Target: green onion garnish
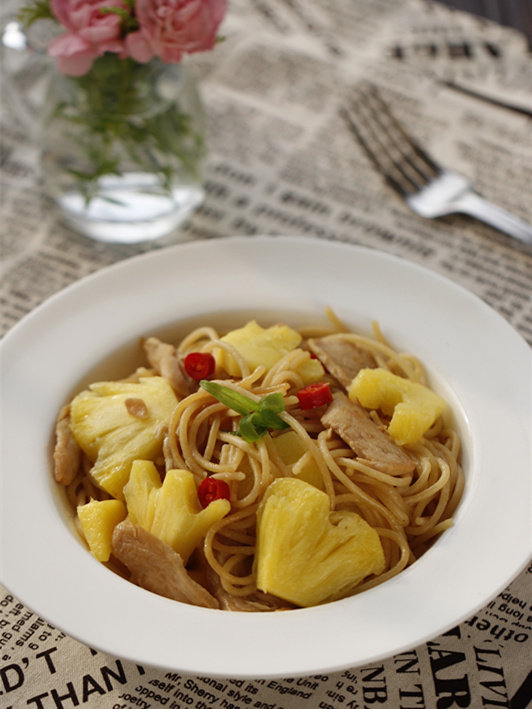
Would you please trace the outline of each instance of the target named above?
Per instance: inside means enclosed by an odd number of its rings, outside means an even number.
[[[281,430],[289,426],[278,414],[285,410],[284,397],[280,392],[273,393],[264,397],[257,402],[250,398],[226,386],[210,380],[201,380],[199,383],[201,387],[230,409],[234,410],[242,416],[237,434],[249,443],[255,442],[266,434],[268,430]]]

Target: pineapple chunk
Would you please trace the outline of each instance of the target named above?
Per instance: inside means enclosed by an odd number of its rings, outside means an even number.
[[[353,380],[349,389],[349,399],[358,400],[361,405],[370,409],[379,409],[392,417],[388,427],[388,432],[398,445],[415,444],[433,424],[439,415],[444,411],[446,404],[444,400],[425,386],[396,375],[382,368],[362,369]]]
[[[129,479],[123,489],[123,494],[126,501],[128,514],[132,523],[150,532],[153,522],[158,493],[161,486],[161,477],[154,463],[148,460],[136,460],[132,463]]]
[[[179,553],[185,564],[192,552],[199,544],[210,527],[229,513],[231,505],[228,499],[216,499],[203,509],[199,503],[193,475],[187,470],[172,470],[167,473],[162,487],[158,496],[151,532],[167,543]]]
[[[132,522],[140,526],[169,545],[179,554],[185,565],[192,552],[199,544],[210,527],[226,515],[230,510],[230,502],[225,499],[214,500],[204,510],[199,503],[193,474],[189,471],[176,469],[168,471],[162,484],[154,464],[150,461],[135,461],[132,466],[130,479],[123,489],[129,515]]]
[[[285,325],[277,325],[264,329],[254,321],[250,321],[244,327],[231,331],[220,339],[234,346],[242,356],[252,372],[258,365],[264,365],[268,371],[282,356],[299,346],[302,338],[299,333]],[[222,351],[220,355],[220,365],[232,376],[237,376],[241,373],[233,357]]]
[[[257,547],[255,565],[258,589],[305,607],[340,598],[348,594],[368,575],[381,573],[385,566],[383,549],[377,532],[353,511],[329,512],[329,496],[306,482],[292,478],[278,478],[268,488],[259,508],[257,522]]]
[[[307,453],[307,449],[300,437],[295,431],[290,430],[285,433],[272,437],[272,443],[281,459],[290,469],[293,475],[302,480],[320,489],[324,488],[323,480],[319,468],[314,459],[307,455],[303,460],[303,456]]]
[[[304,385],[312,384],[319,381],[323,378],[325,371],[321,363],[318,359],[311,357],[310,353],[306,353],[307,357],[294,369],[302,378]]]
[[[115,498],[122,499],[122,489],[128,479],[132,461],[139,458],[152,460],[161,455],[164,427],[177,403],[176,397],[166,378],[154,376],[142,378],[138,382],[100,382],[92,384],[89,389],[78,394],[71,403],[71,430],[79,445],[94,464],[90,472],[97,484]],[[134,416],[129,405],[132,399],[142,401],[147,409],[142,417]]]
[[[111,554],[111,543],[113,531],[116,525],[123,521],[127,514],[126,508],[123,502],[119,500],[106,500],[100,501],[92,500],[86,504],[77,506],[77,513],[84,536],[92,553],[99,562],[107,562]]]

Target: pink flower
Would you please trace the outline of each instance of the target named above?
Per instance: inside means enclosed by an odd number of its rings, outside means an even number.
[[[216,41],[217,31],[227,9],[227,0],[136,0],[135,11],[141,29],[126,36],[126,47],[129,54],[138,61],[144,62],[156,55],[166,62],[178,63],[184,53],[190,53],[212,49]]]
[[[48,47],[49,54],[57,58],[57,66],[62,73],[73,76],[80,76],[88,72],[95,59],[106,52],[125,53],[125,48],[122,36],[121,20],[119,16],[113,13],[102,13],[101,9],[107,7],[120,7],[127,9],[126,5],[120,0],[51,0],[51,9],[56,18],[65,28],[67,32],[55,38]]]

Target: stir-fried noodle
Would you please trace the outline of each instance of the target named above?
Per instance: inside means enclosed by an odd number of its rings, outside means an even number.
[[[196,384],[187,396],[178,396],[178,403],[167,425],[162,458],[156,461],[162,478],[169,469],[184,469],[193,473],[197,486],[207,476],[227,482],[231,492],[229,514],[213,524],[206,533],[203,544],[191,558],[189,566],[211,593],[231,599],[225,607],[238,607],[238,599],[254,608],[290,607],[289,603],[272,601],[257,590],[255,560],[258,508],[269,485],[280,477],[296,477],[311,460],[319,472],[321,489],[328,495],[331,515],[344,510],[353,510],[378,532],[385,558],[385,568],[382,573],[365,578],[354,590],[360,592],[390,579],[416,560],[438,536],[452,524],[452,518],[461,497],[464,483],[460,462],[460,439],[450,417],[440,415],[418,442],[403,446],[406,456],[416,464],[410,471],[390,471],[361,457],[331,428],[322,424],[323,407],[302,410],[298,404],[297,391],[305,386],[299,367],[303,357],[308,359],[307,340],[341,331],[341,323],[336,322],[332,331],[301,329],[302,345],[285,354],[270,370],[261,365],[251,370],[241,353],[212,327],[202,327],[193,331],[175,347],[179,362],[190,352],[212,353],[218,364],[213,379],[257,402],[268,394],[279,391],[284,397],[285,409],[279,416],[300,439],[302,454],[295,463],[286,464],[275,444],[276,431],[271,431],[254,442],[247,442],[238,432],[240,415]],[[393,350],[375,325],[373,337],[342,331],[341,338],[372,356],[376,366],[412,381],[427,384],[424,369],[416,357]],[[90,464],[85,455],[77,475],[67,487],[67,495],[73,507],[94,499],[104,499],[107,495],[97,487],[90,475]],[[220,352],[231,357],[241,374],[231,376],[220,366]],[[380,411],[369,411],[373,422],[383,431],[390,419]],[[327,372],[324,377],[333,392],[343,387]],[[159,373],[143,369],[142,374]]]

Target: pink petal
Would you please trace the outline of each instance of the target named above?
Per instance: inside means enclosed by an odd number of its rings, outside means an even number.
[[[100,43],[99,45],[96,45],[94,51],[100,56],[107,52],[122,54],[124,51],[124,42],[121,40],[110,40],[112,41]]]
[[[51,8],[52,12],[59,22],[64,26],[70,29],[69,20],[69,0],[51,0]]]
[[[120,24],[114,21],[110,23],[99,22],[98,24],[85,27],[79,30],[79,35],[88,41],[94,44],[118,38],[120,35]],[[116,18],[108,18],[113,20]]]
[[[76,34],[65,33],[53,39],[48,46],[48,53],[52,56],[58,57],[63,56],[70,56],[91,51],[91,44]]]
[[[92,51],[75,55],[69,57],[61,56],[57,57],[57,68],[62,73],[69,76],[81,76],[87,73],[91,68],[94,58]]]
[[[141,31],[137,31],[126,35],[125,42],[126,49],[130,57],[143,64],[153,58],[154,54],[153,50]]]
[[[165,62],[170,63],[179,63],[182,59],[183,53],[180,49],[173,47],[164,47],[160,49],[159,55],[161,59]]]

